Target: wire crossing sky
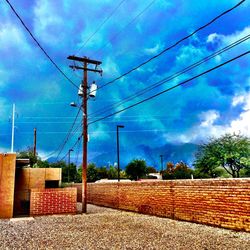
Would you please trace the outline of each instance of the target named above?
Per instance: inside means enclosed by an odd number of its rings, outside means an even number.
[[[71,102],[80,102],[77,92],[82,78],[81,72],[74,72],[69,68],[70,62],[66,59],[73,52],[102,62],[103,76],[89,72],[89,86],[94,80],[99,87],[96,98],[89,100],[89,161],[102,165],[113,165],[116,161],[116,139],[115,132],[117,123],[126,127],[120,133],[121,164],[122,168],[133,158],[143,158],[151,165],[158,167],[160,163],[159,155],[164,155],[164,161],[170,160],[176,162],[182,160],[192,164],[196,146],[211,137],[217,137],[225,133],[240,133],[250,136],[250,92],[249,55],[238,57],[249,51],[250,22],[249,17],[250,2],[245,0],[200,1],[198,5],[196,0],[181,1],[177,0],[117,1],[77,0],[73,2],[69,0],[34,0],[28,1],[6,0],[0,2],[0,128],[0,150],[4,152],[10,151],[12,104],[15,103],[18,116],[16,120],[14,148],[17,152],[33,145],[33,130],[37,127],[37,151],[41,157],[48,156],[52,160],[66,158],[68,150],[74,146],[75,150],[71,155],[72,161],[81,161],[81,145],[80,141],[82,116],[79,109],[70,107]],[[188,83],[181,85],[173,91],[165,91],[189,79],[194,79]],[[217,69],[198,77],[201,73],[217,67],[223,65]],[[233,62],[225,64],[234,58]]]

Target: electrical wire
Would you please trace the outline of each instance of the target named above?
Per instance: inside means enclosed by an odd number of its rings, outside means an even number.
[[[125,1],[126,0],[123,0],[119,2],[119,3],[108,16],[104,19],[102,23],[100,23],[96,30],[87,38],[83,44],[78,50],[76,53],[77,55],[82,49],[83,48],[84,48],[88,42],[92,39],[103,26],[115,13],[119,8]]]
[[[69,131],[66,137],[66,138],[60,148],[61,149],[56,151],[60,151],[59,152],[56,159],[58,160],[58,159],[60,155],[67,143],[73,136],[75,134],[78,132],[79,132],[79,128],[81,127],[81,122],[79,126],[78,124],[78,128],[77,126],[72,132],[72,129],[70,130]],[[73,129],[73,126],[72,127]]]
[[[81,144],[79,143],[76,150],[76,158],[75,163],[77,167],[78,164],[79,156],[80,152]],[[81,136],[81,138],[82,138],[82,137]]]
[[[46,51],[41,45],[35,37],[27,26],[24,22],[20,16],[16,11],[12,5],[9,1],[10,0],[5,0],[6,2],[14,13],[31,37],[42,51],[50,62],[51,62],[60,73],[75,87],[78,89],[80,88],[66,75],[56,63],[50,56]]]
[[[94,112],[88,115],[91,119],[91,115],[99,115],[105,113],[110,110],[118,107],[125,103],[130,101],[150,91],[163,84],[164,83],[168,82],[189,71],[208,61],[213,58],[221,54],[246,41],[250,38],[250,34],[249,34],[230,44],[225,47],[206,57],[190,65],[182,70],[175,73],[151,85],[139,91],[138,91],[132,95],[127,97],[124,99],[118,102],[111,105],[105,107],[100,110]]]
[[[139,13],[128,23],[117,33],[103,46],[95,52],[95,54],[99,54],[102,49],[106,47],[106,46],[110,44],[109,43],[115,39],[129,26],[133,23],[148,10],[153,4],[156,0],[151,1],[140,13]]]
[[[117,114],[125,111],[136,106],[152,99],[162,94],[170,91],[193,80],[198,78],[214,70],[219,68],[236,60],[240,58],[249,54],[250,52],[250,50],[237,56],[216,66],[209,69],[199,74],[184,81],[169,88],[157,93],[158,94],[153,95],[138,102],[126,107],[122,109],[105,116],[89,123],[88,125],[90,125],[107,118],[113,116]]]
[[[83,135],[79,136],[77,140],[71,148],[73,150],[78,143],[80,142],[82,136]],[[68,154],[68,151],[67,153],[58,161],[63,161],[65,159]]]
[[[175,47],[182,42],[186,40],[205,28],[209,26],[213,23],[215,22],[223,16],[227,14],[235,9],[245,2],[247,0],[243,0],[241,1],[231,8],[223,12],[215,17],[207,23],[205,25],[201,26],[191,33],[184,37],[179,40],[173,44],[163,50],[159,53],[143,62],[129,70],[121,75],[110,81],[98,87],[99,90],[113,83],[136,70],[145,65],[153,60],[157,58],[166,52]]]
[[[57,156],[57,160],[59,156],[63,149],[65,145],[69,139],[70,134],[74,127],[78,117],[81,110],[81,107],[79,107],[78,111],[72,124],[65,138],[62,143],[61,143],[57,149],[45,157],[47,158],[55,154],[59,151],[58,155]]]

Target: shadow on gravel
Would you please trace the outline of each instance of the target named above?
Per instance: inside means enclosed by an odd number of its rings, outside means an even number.
[[[118,213],[122,211],[118,210],[105,207],[96,206],[94,205],[88,204],[87,207],[87,214],[95,214],[99,213],[97,214],[108,213]],[[77,214],[81,214],[82,212],[82,203],[79,203],[78,201],[77,206]]]

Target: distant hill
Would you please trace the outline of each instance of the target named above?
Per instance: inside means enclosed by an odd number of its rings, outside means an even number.
[[[148,165],[153,166],[160,170],[160,155],[163,155],[164,167],[165,167],[166,162],[171,161],[175,163],[181,161],[183,161],[191,165],[194,159],[194,155],[196,151],[198,146],[195,144],[188,143],[186,144],[181,144],[177,145],[171,144],[166,144],[161,147],[152,148],[149,146],[141,145],[133,149],[125,150],[127,151],[121,150],[120,153],[120,162],[121,168],[124,168],[131,160],[136,158],[145,159]],[[98,166],[102,166],[113,165],[117,160],[116,150],[108,151],[88,160],[94,162]]]

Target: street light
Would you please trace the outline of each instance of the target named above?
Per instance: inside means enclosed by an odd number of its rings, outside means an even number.
[[[71,102],[70,105],[70,106],[75,107],[77,107],[77,104],[75,102]]]
[[[68,154],[68,184],[69,182],[69,176],[70,162],[70,153],[74,151],[73,149],[69,149]]]
[[[117,125],[117,158],[118,172],[118,182],[120,182],[120,166],[119,151],[119,128],[124,128],[124,126],[122,125]]]

